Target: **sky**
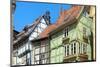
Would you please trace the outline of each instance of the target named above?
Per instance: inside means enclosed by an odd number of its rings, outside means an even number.
[[[55,23],[57,20],[59,16],[61,7],[64,9],[62,10],[67,10],[71,8],[71,5],[69,4],[62,4],[52,3],[48,3],[34,2],[16,2],[16,8],[14,14],[14,18],[13,23],[14,21],[13,25],[14,23],[14,29],[20,32],[20,30],[21,32],[24,27],[25,26],[29,24],[35,23],[33,22],[40,16],[44,14],[45,14],[46,11],[49,11],[50,12],[51,20],[50,18],[51,22],[51,23]]]

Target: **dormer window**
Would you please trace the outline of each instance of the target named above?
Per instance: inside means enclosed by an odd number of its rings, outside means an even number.
[[[86,29],[87,28],[83,27],[83,38],[87,37],[86,36]]]
[[[69,28],[70,27],[68,27],[64,29],[64,37],[67,37],[68,36]]]

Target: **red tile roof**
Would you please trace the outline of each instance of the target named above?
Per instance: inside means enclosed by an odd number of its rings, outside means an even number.
[[[50,25],[39,35],[39,39],[40,38],[48,37],[49,32],[50,32],[56,28],[58,26],[54,25]]]
[[[48,37],[48,34],[55,29],[64,23],[64,20],[66,20],[65,24],[66,23],[69,23],[67,22],[78,16],[80,12],[81,8],[81,6],[73,6],[71,9],[62,11],[59,18],[58,19],[56,23],[49,26],[39,35],[39,40],[41,38]]]

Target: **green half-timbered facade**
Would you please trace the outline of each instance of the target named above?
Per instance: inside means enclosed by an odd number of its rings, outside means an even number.
[[[44,64],[61,63],[77,62],[90,61],[95,60],[93,55],[95,50],[94,49],[95,44],[94,43],[95,38],[94,40],[95,33],[94,29],[95,29],[93,24],[95,24],[94,20],[89,14],[89,9],[87,9],[93,6],[91,6],[73,5],[70,9],[66,10],[61,10],[60,14],[57,20],[54,24],[51,24],[50,18],[51,18],[49,11],[48,11],[44,14],[38,18],[36,20],[33,24],[25,26],[22,32],[18,32],[14,30],[13,31],[13,42],[12,61],[12,65],[33,65]]]
[[[51,37],[50,44],[50,48],[51,52],[50,55],[50,59],[51,63],[55,63],[70,62],[85,61],[93,60],[91,58],[91,51],[92,53],[91,46],[91,37],[93,36],[91,32],[92,32],[92,22],[93,24],[91,17],[90,19],[88,14],[84,9],[86,8],[83,6],[81,6],[81,9],[79,13],[79,17],[77,16],[75,17],[77,18],[72,21],[69,21],[67,24],[65,20],[65,24],[62,25],[53,31],[52,31],[50,35]],[[68,24],[68,23],[72,23],[73,24]],[[74,21],[75,20],[77,21]]]

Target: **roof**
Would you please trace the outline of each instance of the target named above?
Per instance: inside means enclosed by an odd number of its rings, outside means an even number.
[[[58,29],[60,27],[62,27],[62,25],[69,25],[75,23],[75,21],[73,21],[79,17],[77,16],[80,16],[81,7],[83,7],[79,5],[79,6],[74,5],[73,7],[68,10],[65,10],[61,12],[59,17],[55,24],[48,25],[48,27],[41,33],[40,33],[39,37],[33,40],[33,41],[36,40],[46,38],[50,35],[48,34],[51,33]],[[26,29],[28,27],[28,30],[24,31],[24,30],[17,35],[18,39],[17,37],[17,40],[14,40],[14,44],[21,43],[21,42],[26,40],[26,38],[27,40],[29,36],[39,22],[41,18],[41,17],[36,21],[35,22],[35,23],[30,26],[27,26]],[[71,22],[70,23],[70,21],[71,21]],[[30,32],[30,33],[29,34],[29,32]]]
[[[20,33],[16,35],[16,40],[13,41],[13,46],[17,44],[18,46],[20,42],[21,43],[26,40],[27,40],[30,35],[34,30],[36,26],[40,23],[40,21],[44,16],[45,15],[41,16],[37,19],[36,20],[32,25],[28,25],[24,27],[23,31],[20,32]],[[47,22],[45,22],[49,25],[51,23]]]
[[[81,6],[78,6],[74,5],[73,7],[68,10],[65,10],[61,12],[59,17],[56,23],[48,26],[39,36],[39,39],[44,38],[49,36],[49,32],[50,33],[55,30],[62,25],[66,23],[69,24],[74,23],[72,22],[68,22],[75,19],[75,17],[76,19],[78,15],[79,16],[81,10]]]
[[[13,33],[18,34],[19,34],[19,31],[15,30],[13,30]]]
[[[73,6],[70,10],[66,11],[65,12],[64,16],[65,14],[65,19],[64,17],[62,21],[64,22],[60,22],[60,23],[57,28],[56,28],[52,31],[49,33],[52,34],[66,27],[67,26],[71,25],[72,24],[76,23],[77,20],[81,14],[83,10],[83,8],[82,10],[83,6],[78,5],[80,6]]]

